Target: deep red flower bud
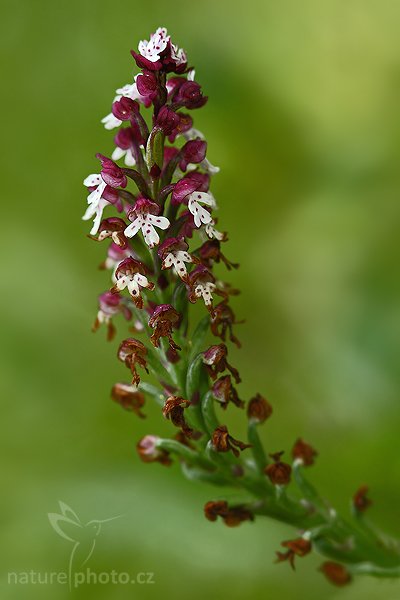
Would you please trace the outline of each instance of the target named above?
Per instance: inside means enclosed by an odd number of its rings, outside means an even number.
[[[197,191],[198,183],[194,178],[185,177],[177,182],[172,193],[171,201],[173,205],[177,205],[184,202],[188,195],[195,191]]]
[[[314,460],[318,453],[313,447],[305,442],[300,438],[298,438],[295,443],[292,449],[292,455],[295,460],[301,460],[304,466],[310,466],[314,464]]]
[[[139,129],[134,121],[132,126],[119,129],[114,139],[115,144],[120,148],[126,150],[131,148],[135,142],[142,146],[143,142]]]
[[[247,414],[249,419],[257,423],[262,423],[266,421],[271,415],[273,411],[272,407],[265,398],[258,394],[250,400],[247,409]]]
[[[351,582],[352,578],[351,574],[347,570],[344,566],[340,564],[333,561],[326,561],[321,565],[320,570],[331,583],[339,587],[345,586]]]
[[[170,135],[176,128],[179,125],[180,119],[179,115],[173,110],[167,106],[163,106],[159,112],[156,120],[156,124],[161,128],[165,135]]]
[[[205,105],[208,99],[208,97],[202,95],[201,86],[197,82],[193,81],[184,81],[179,87],[176,94],[173,99],[173,102],[179,105],[190,109],[194,109],[199,108]]]
[[[155,62],[150,61],[140,54],[136,53],[135,51],[131,50],[131,54],[133,57],[137,65],[140,69],[144,69],[152,71],[158,71],[162,69],[163,65],[161,61],[160,60]]]
[[[265,467],[265,473],[269,478],[271,482],[275,485],[286,485],[290,482],[291,476],[291,467],[289,464],[283,463],[280,459],[284,452],[279,452],[270,454],[270,457],[275,461]]]
[[[125,188],[127,185],[127,179],[125,174],[121,168],[112,160],[99,153],[95,155],[102,163],[101,177],[105,183],[113,188],[121,187]]]
[[[128,97],[122,96],[120,99],[115,101],[112,106],[112,112],[115,117],[121,121],[125,121],[129,120],[133,118],[134,114],[138,113],[140,109],[138,102],[133,100]]]
[[[138,442],[136,447],[140,458],[143,462],[147,463],[158,462],[165,466],[169,466],[172,462],[167,451],[157,448],[156,444],[159,439],[161,439],[156,436],[151,435],[147,435]]]
[[[188,164],[197,164],[204,160],[206,155],[207,147],[207,142],[200,140],[189,140],[183,147],[181,151],[181,159],[179,165],[181,170],[184,171],[186,170]]]
[[[141,412],[141,408],[145,405],[145,397],[142,392],[138,391],[137,387],[130,384],[120,383],[116,383],[111,390],[111,396],[113,400],[122,406],[125,410],[134,412],[138,416],[145,419],[145,415]]]
[[[175,128],[171,133],[168,138],[171,143],[173,143],[178,135],[182,134],[190,130],[193,126],[193,120],[190,115],[181,113],[177,113],[179,117],[179,122]]]
[[[150,101],[157,97],[159,89],[157,77],[153,71],[146,71],[146,70],[136,78],[136,84],[139,94]]]

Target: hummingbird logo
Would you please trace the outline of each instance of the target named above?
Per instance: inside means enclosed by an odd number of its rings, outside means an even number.
[[[62,513],[48,513],[49,522],[56,533],[61,537],[72,543],[72,548],[69,560],[68,569],[68,574],[69,586],[71,590],[72,573],[85,565],[93,554],[97,538],[100,533],[103,524],[112,521],[121,517],[121,515],[102,520],[96,519],[83,523],[73,509],[64,502],[59,501],[59,507]]]

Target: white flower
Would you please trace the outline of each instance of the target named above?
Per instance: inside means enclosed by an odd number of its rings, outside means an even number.
[[[173,267],[177,275],[182,279],[187,279],[187,270],[184,262],[193,263],[193,259],[187,251],[178,250],[173,252],[169,252],[165,257],[163,261],[162,268],[167,269]]]
[[[214,224],[215,226],[215,222],[216,221],[212,220],[207,224],[205,226],[205,231],[208,237],[212,239],[213,238],[217,239],[219,241],[223,241],[225,238],[225,234],[215,229]]]
[[[177,45],[171,43],[171,57],[177,66],[181,66],[179,65],[184,64],[187,62],[187,57],[185,51],[177,46]],[[189,77],[190,71],[188,75],[188,79],[189,81]]]
[[[131,148],[125,149],[121,148],[117,145],[112,154],[112,160],[117,161],[121,158],[125,157],[124,161],[126,166],[130,167],[135,166],[136,162],[133,154]]]
[[[160,239],[155,227],[157,227],[164,230],[168,228],[170,224],[169,220],[165,217],[152,213],[151,210],[158,210],[158,206],[151,202],[145,199],[138,199],[133,212],[134,219],[129,226],[125,229],[124,233],[126,237],[131,238],[135,236],[141,228],[145,243],[151,248],[158,244]],[[131,218],[129,214],[127,218]]]
[[[167,35],[167,30],[164,28],[158,28],[156,32],[150,36],[150,41],[143,40],[139,42],[138,48],[141,55],[151,62],[157,62],[160,58],[160,54],[166,49],[170,36]]]
[[[91,235],[95,235],[99,228],[104,208],[109,202],[101,197],[106,187],[106,183],[103,180],[100,174],[92,174],[85,178],[83,184],[87,187],[92,187],[96,186],[96,189],[91,192],[87,198],[88,205],[89,205],[85,213],[82,218],[84,220],[88,220],[95,216],[93,226],[90,232]]]
[[[200,227],[202,223],[207,224],[211,222],[212,218],[210,213],[200,205],[200,202],[212,208],[216,207],[215,199],[211,193],[201,192],[195,191],[188,196],[188,208],[191,213],[194,217],[194,222],[196,227]]]
[[[132,297],[140,297],[140,287],[144,288],[153,289],[154,285],[148,281],[147,277],[139,273],[133,274],[126,274],[116,277],[116,288],[120,291],[127,288]]]
[[[211,175],[213,175],[219,172],[220,168],[216,166],[212,165],[212,164],[206,157],[198,164],[189,163],[187,166],[187,171],[191,171],[196,169],[200,167],[204,170]],[[192,128],[182,134],[184,138],[188,141],[200,139],[201,140],[205,140],[205,137],[203,133],[197,129],[192,127]]]
[[[193,291],[198,298],[202,297],[206,306],[210,306],[213,300],[212,293],[216,288],[215,284],[211,282],[201,283],[197,284]]]

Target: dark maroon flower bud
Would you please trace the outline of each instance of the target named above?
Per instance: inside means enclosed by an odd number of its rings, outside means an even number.
[[[140,384],[140,377],[136,369],[136,364],[142,367],[148,373],[146,358],[147,350],[143,343],[133,338],[129,338],[122,341],[119,347],[117,354],[119,360],[124,363],[131,372],[133,376],[132,383],[136,385]]]
[[[172,330],[173,326],[178,324],[180,317],[179,313],[169,304],[164,304],[156,307],[149,321],[149,325],[154,331],[150,339],[152,343],[155,347],[159,347],[159,341],[161,337],[167,337],[171,349],[175,351],[181,349],[174,341],[172,337]]]
[[[300,438],[298,438],[295,443],[292,449],[292,455],[295,460],[301,461],[304,466],[310,466],[314,464],[314,460],[318,453],[313,447],[305,442]]]
[[[365,512],[372,503],[372,502],[367,496],[368,491],[369,489],[367,485],[362,485],[356,492],[353,497],[353,506],[356,512],[360,513]]]
[[[107,338],[110,342],[114,337],[116,331],[111,318],[121,312],[127,320],[131,320],[132,314],[128,307],[123,302],[119,294],[115,294],[108,291],[98,297],[99,308],[96,319],[91,330],[97,331],[102,324],[106,324],[108,329]]]
[[[118,217],[110,217],[102,220],[100,226],[99,225],[98,237],[96,238],[92,236],[92,239],[96,239],[98,241],[103,241],[104,239],[111,238],[114,243],[119,246],[121,250],[125,250],[128,246],[128,242],[126,238],[123,233],[126,227],[126,224],[124,220]]]
[[[147,463],[158,462],[165,466],[169,466],[172,462],[167,451],[164,450],[157,447],[157,442],[160,438],[156,436],[151,435],[147,435],[138,442],[136,447],[140,458],[143,462]]]
[[[156,124],[161,128],[165,135],[170,135],[176,128],[179,125],[180,119],[179,115],[173,110],[167,106],[163,106],[159,112],[156,120]]]
[[[233,263],[228,260],[221,251],[221,245],[220,240],[214,239],[205,242],[199,250],[199,255],[201,260],[206,267],[211,268],[213,263],[214,262],[218,263],[221,261],[225,264],[229,271],[232,268],[237,269],[240,265],[237,263]]]
[[[237,458],[240,454],[239,450],[242,451],[247,448],[251,448],[251,444],[246,444],[234,438],[230,435],[226,426],[222,425],[215,429],[212,435],[211,443],[215,451],[220,452],[227,452],[231,451]]]
[[[184,413],[184,409],[190,405],[190,402],[178,396],[171,396],[166,399],[162,412],[165,418],[169,419],[175,426],[180,428],[187,437],[191,437],[193,431],[187,424],[185,420]]]
[[[209,501],[204,507],[204,514],[207,519],[213,522],[217,521],[217,517],[221,517],[226,525],[230,527],[234,527],[237,526],[244,521],[254,521],[254,516],[252,512],[245,507],[240,505],[229,507],[227,501]]]
[[[333,561],[326,561],[321,565],[320,570],[331,583],[339,587],[345,586],[351,582],[352,578],[351,574],[347,570],[344,566],[340,564]]]
[[[185,179],[197,182],[196,191],[205,192],[209,191],[210,181],[210,175],[205,173],[201,173],[197,171],[191,171],[185,175]]]
[[[289,464],[283,463],[280,459],[284,452],[283,451],[279,452],[270,454],[270,456],[274,462],[270,464],[265,467],[265,473],[269,478],[271,482],[275,485],[286,485],[290,482],[291,476],[291,467]]]
[[[101,175],[102,178],[105,183],[113,188],[121,187],[124,188],[127,186],[127,179],[125,174],[123,171],[115,162],[99,153],[95,155],[101,162],[102,166]]]
[[[114,141],[117,147],[121,149],[126,151],[131,150],[134,144],[144,145],[144,141],[142,137],[139,129],[136,122],[132,122],[131,127],[120,128],[114,138]],[[134,159],[133,153],[130,161],[125,164],[133,163],[130,166],[134,165],[132,158]]]
[[[173,205],[177,205],[184,202],[189,194],[195,191],[197,191],[198,183],[194,178],[185,177],[177,182],[172,193],[171,201]]]
[[[171,133],[168,138],[171,143],[173,143],[178,135],[180,135],[190,130],[193,126],[193,120],[191,116],[187,114],[181,113],[177,113],[179,117],[179,122],[175,128]]]
[[[173,98],[173,102],[179,105],[190,109],[194,109],[199,108],[205,105],[208,99],[208,97],[202,95],[201,86],[197,82],[193,81],[186,81],[181,85],[180,85],[175,96]]]
[[[228,350],[225,344],[217,344],[209,347],[207,351],[204,352],[203,361],[211,378],[214,380],[217,378],[219,373],[221,373],[227,369],[231,372],[237,384],[240,383],[241,379],[237,370],[229,364],[227,358]]]
[[[185,238],[189,238],[189,239],[193,237],[193,231],[198,230],[194,222],[194,218],[192,214],[189,210],[181,212],[181,218],[182,222],[181,227],[179,231],[179,235]]]
[[[257,423],[262,423],[266,421],[271,415],[273,411],[272,407],[265,398],[258,394],[251,399],[248,404],[247,413],[249,420],[253,421]]]
[[[147,59],[143,56],[142,55],[135,52],[135,51],[131,50],[131,54],[133,57],[137,65],[140,69],[144,69],[152,71],[158,71],[162,69],[163,65],[161,61],[160,60],[153,62]]]
[[[165,146],[164,149],[164,159],[162,173],[164,173],[169,164],[179,153],[179,149],[172,146]]]
[[[137,387],[130,384],[120,383],[116,383],[111,390],[111,398],[127,411],[131,411],[141,418],[145,418],[145,415],[141,412],[141,408],[145,405],[145,397],[143,393],[137,390]]]
[[[166,84],[168,95],[169,98],[173,98],[173,97],[187,80],[186,78],[182,77],[170,77],[167,82]]]
[[[281,543],[282,546],[289,549],[285,552],[276,551],[278,562],[288,561],[293,570],[295,569],[295,565],[294,561],[296,556],[301,557],[305,556],[311,552],[312,546],[310,541],[304,538],[296,538],[298,539],[285,541]]]
[[[181,170],[184,171],[186,170],[188,164],[197,164],[203,161],[206,155],[207,147],[207,142],[200,140],[189,140],[183,147],[181,151],[181,159],[179,165]]]
[[[132,119],[135,114],[139,112],[140,108],[138,102],[135,101],[128,97],[122,96],[120,99],[115,101],[112,106],[112,112],[115,117],[121,121],[126,121]]]
[[[140,73],[136,79],[136,84],[139,94],[150,101],[154,100],[157,97],[159,89],[157,77],[154,72],[145,70],[141,75]]]
[[[211,322],[211,330],[214,335],[225,341],[227,332],[229,332],[229,338],[238,348],[242,347],[239,341],[233,334],[232,325],[241,323],[244,321],[236,321],[235,316],[230,306],[224,301],[214,307]]]
[[[220,402],[223,409],[227,408],[229,402],[231,402],[240,408],[244,408],[244,402],[239,399],[237,391],[233,385],[230,374],[220,378],[213,384],[212,390],[214,397]]]

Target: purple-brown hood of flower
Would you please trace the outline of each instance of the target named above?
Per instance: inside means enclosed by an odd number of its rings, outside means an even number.
[[[180,317],[178,312],[174,309],[172,305],[168,304],[163,304],[157,306],[149,320],[149,326],[153,328],[159,322],[164,321],[168,321],[174,324],[178,322]]]
[[[185,171],[189,163],[197,164],[204,160],[206,155],[207,147],[207,142],[200,140],[189,140],[184,146],[181,151],[181,159],[179,165],[181,170]]]
[[[182,251],[188,251],[188,245],[186,241],[182,238],[173,237],[175,238],[169,238],[165,239],[163,243],[159,246],[158,251],[158,256],[162,259],[164,259],[165,255],[171,252]]]
[[[138,102],[124,96],[115,101],[112,106],[112,112],[114,116],[118,119],[122,121],[126,121],[132,119],[135,114],[139,112],[139,106]]]
[[[105,183],[113,188],[121,187],[125,188],[127,185],[127,177],[123,171],[115,162],[110,159],[99,153],[95,155],[101,162],[102,166],[101,175],[102,178]]]

